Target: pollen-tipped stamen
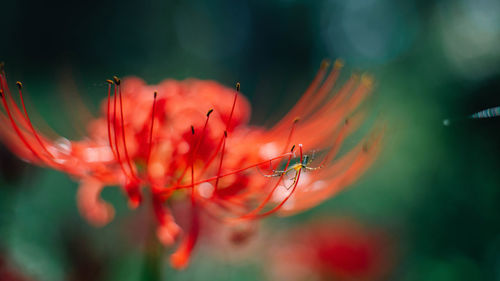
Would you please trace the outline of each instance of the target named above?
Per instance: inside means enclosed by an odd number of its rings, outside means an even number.
[[[305,112],[310,112],[320,105],[325,98],[331,91],[334,86],[336,81],[339,76],[341,68],[343,67],[343,63],[339,60],[336,60],[331,70],[330,74],[326,77],[324,82],[315,94],[312,100],[310,100],[304,108],[302,114],[307,113]]]
[[[341,145],[343,141],[346,136],[346,132],[348,131],[349,123],[350,125],[349,119],[345,119],[344,125],[340,130],[332,146],[327,153],[317,168],[321,168],[325,166],[331,159],[333,157],[337,154],[340,149]]]
[[[117,154],[113,145],[111,130],[111,120],[110,113],[111,93],[111,88],[114,83],[113,81],[108,79],[108,80],[105,81],[108,83],[107,105],[107,125],[108,137],[109,145],[114,157],[114,159],[118,159],[117,156]]]
[[[272,131],[279,131],[290,122],[292,118],[295,118],[295,116],[304,116],[305,110],[308,105],[310,101],[311,96],[315,94],[320,86],[321,86],[327,72],[330,62],[327,60],[323,60],[321,64],[320,68],[317,73],[313,80],[302,96],[296,104],[288,114],[279,122],[272,128]]]
[[[153,143],[152,139],[153,139],[154,122],[155,116],[156,103],[157,99],[157,93],[155,90],[154,94],[154,98],[152,108],[151,120],[151,124],[149,137],[148,146],[149,144],[148,151],[147,159],[146,163],[146,167],[149,168],[149,165]]]
[[[23,86],[21,82],[17,81],[16,84],[18,88],[21,103],[27,122],[34,136],[42,148],[50,157],[52,159],[54,158],[53,154],[50,153],[42,141],[38,134],[34,128],[30,119],[27,112],[24,101],[22,91]]]
[[[195,181],[194,186],[200,185],[200,184],[217,180],[218,178],[222,178],[243,172],[244,171],[249,170],[258,166],[264,165],[270,161],[274,161],[277,160],[282,159],[291,155],[293,154],[289,152],[284,154],[283,154],[251,165],[223,174],[219,176],[215,176],[202,180],[196,182]],[[189,184],[185,185],[176,185],[162,190],[160,193],[166,195],[164,194],[169,194],[176,190],[191,188],[193,185]]]
[[[302,169],[299,169],[296,174],[294,178],[293,188],[285,198],[278,205],[267,211],[262,213],[258,213],[267,205],[275,191],[284,177],[285,173],[281,174],[277,182],[271,191],[267,196],[263,202],[256,208],[250,212],[245,215],[239,217],[235,219],[230,217],[229,221],[236,221],[249,219],[249,220],[261,218],[268,216],[278,211],[288,200],[294,192],[299,181],[301,172]],[[300,164],[303,160],[303,151],[302,144],[299,144],[300,156]],[[284,169],[286,171],[290,164],[292,154],[291,154]],[[294,145],[291,151],[293,154]]]
[[[1,93],[2,92],[1,96],[3,104],[9,119],[13,128],[20,139],[27,148],[33,153],[35,157],[39,159],[40,161],[45,162],[44,159],[41,154],[38,153],[29,143],[21,131],[21,130],[17,125],[13,118],[6,99],[6,95],[2,85],[2,89],[0,89]]]
[[[210,118],[210,116],[214,110],[215,109],[209,109],[209,110],[206,115],[206,118],[203,129],[202,128],[202,133],[192,151],[191,157],[192,157],[191,161],[194,163],[196,155],[200,147],[204,140],[206,133],[207,126]],[[189,165],[187,165],[184,169],[177,181],[175,185],[179,185],[181,181],[184,177]],[[194,128],[192,125],[192,129],[194,130]]]
[[[116,79],[115,82],[113,89],[113,120],[112,125],[113,123],[114,144],[116,151],[116,159],[125,177],[128,178],[130,177],[125,168],[122,161],[120,151],[118,144],[118,139],[117,134],[118,136],[117,119],[117,92]]]
[[[237,99],[240,89],[240,84],[238,81],[236,84],[236,92],[234,97],[232,106],[230,114],[226,124],[226,128],[218,145],[217,148],[206,163],[202,171],[202,175],[205,172],[214,160],[219,152],[222,146],[225,141],[226,136],[229,129],[230,123],[231,123],[236,104]]]
[[[119,78],[115,76],[114,79],[116,79],[115,82],[118,88],[119,102],[120,111],[121,131],[123,146],[125,157],[125,159],[130,170],[130,174],[134,179],[138,180],[138,178],[133,167],[131,159],[130,159],[127,147],[125,132],[125,127],[123,109],[122,96],[121,83]]]

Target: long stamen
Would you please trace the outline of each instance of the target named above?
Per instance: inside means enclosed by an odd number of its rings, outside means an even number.
[[[16,82],[17,87],[18,87],[20,99],[22,106],[24,112],[26,117],[27,122],[34,136],[44,151],[52,158],[54,158],[54,156],[48,151],[46,147],[41,140],[39,136],[33,126],[28,115],[25,105],[22,93],[22,83],[18,81],[19,82]]]
[[[116,151],[116,158],[120,166],[120,167],[126,178],[129,178],[129,176],[125,169],[121,158],[120,151],[118,144],[118,139],[117,134],[118,136],[117,127],[117,87],[115,83],[113,91],[114,92],[113,97],[113,127],[114,139]]]
[[[4,107],[12,125],[19,138],[20,138],[23,143],[35,156],[37,158],[41,161],[44,162],[44,161],[42,157],[28,142],[15,122],[13,118],[6,99],[6,95],[4,92],[3,85],[1,90],[0,88],[0,93]]]
[[[123,114],[122,95],[121,87],[121,83],[119,78],[115,76],[114,78],[118,88],[119,95],[119,99],[120,113],[121,123],[122,139],[125,156],[125,159],[127,163],[130,170],[130,173],[133,178],[137,179],[134,168],[132,166],[127,147],[125,133],[125,127]]]
[[[294,119],[290,132],[288,136],[287,141],[284,147],[283,152],[284,153],[289,145],[291,141],[296,125],[300,120],[300,118],[298,117]]]
[[[117,159],[117,154],[114,149],[113,144],[111,130],[111,120],[110,113],[111,93],[111,88],[114,83],[113,81],[108,79],[106,81],[108,84],[107,106],[107,123],[108,139],[110,148],[114,156],[114,159]]]
[[[191,198],[192,202],[194,199],[194,167],[195,151],[193,150],[191,157],[190,163],[191,173],[191,183],[192,187]],[[191,128],[193,139],[193,143],[194,145],[194,141],[195,131],[193,126],[191,126]]]
[[[242,168],[217,176],[212,177],[202,180],[198,181],[194,183],[194,186],[204,183],[209,182],[225,177],[239,173],[243,172],[243,171],[251,169],[261,165],[266,164],[270,161],[272,161],[284,158],[288,156],[293,155],[289,152],[282,155],[277,156],[273,158],[250,165],[246,167]],[[176,190],[193,187],[191,186],[193,185],[190,184],[186,185],[178,185],[169,187],[159,191],[159,193],[164,194],[168,194]]]
[[[272,209],[260,214],[250,214],[246,216],[242,216],[236,220],[243,219],[256,219],[265,217],[270,215],[278,211],[288,200],[293,194],[299,182],[302,169],[299,169],[296,174],[294,178],[294,182],[292,190],[289,193],[280,203]],[[300,161],[302,164],[303,158],[303,151],[302,144],[299,144],[300,156]]]
[[[27,122],[24,116],[21,112],[21,111],[13,99],[8,85],[4,68],[3,62],[1,66],[0,64],[0,82],[1,88],[6,96],[7,102],[10,103],[13,109],[13,117],[21,119],[22,120],[16,120],[21,123],[21,126],[25,126]]]
[[[149,167],[150,158],[153,144],[152,142],[154,125],[155,114],[155,110],[157,98],[157,93],[155,90],[154,95],[154,99],[152,108],[151,125],[149,139],[149,145],[147,159],[146,163],[146,167]]]
[[[209,120],[210,116],[214,110],[212,109],[210,109],[207,113],[205,123],[203,128],[202,133],[200,137],[193,150],[192,156],[192,160],[194,163],[195,155],[197,154],[198,150],[202,143],[204,139],[206,134],[206,130]],[[176,184],[178,185],[180,182],[184,177],[189,165],[185,167],[185,168],[178,179]]]
[[[257,207],[253,210],[248,213],[237,218],[236,219],[236,220],[259,216],[258,213],[265,207],[272,197],[275,191],[283,180],[285,173],[282,173],[279,178],[278,180],[262,203]],[[290,164],[293,154],[294,148],[295,150],[295,145],[293,145],[290,151],[290,156],[288,157],[287,162],[284,169],[286,171],[288,168]]]
[[[272,131],[276,130],[280,131],[279,130],[289,122],[291,118],[298,115],[302,116],[305,112],[305,109],[308,105],[310,101],[310,97],[315,94],[323,81],[330,63],[328,60],[323,60],[319,69],[315,77],[310,85],[294,107],[291,110],[280,122],[273,127]]]
[[[170,259],[172,266],[178,269],[185,268],[189,262],[191,253],[195,246],[198,239],[200,226],[199,220],[199,216],[198,207],[196,203],[195,197],[194,180],[194,168],[195,150],[193,150],[191,159],[190,163],[191,171],[191,204],[192,208],[191,213],[191,223],[190,227],[189,232],[183,239],[178,249],[172,254]],[[192,135],[193,137],[192,144],[194,145],[195,140],[194,135],[195,135],[195,131],[193,126],[191,126]]]
[[[21,125],[27,122],[24,116],[22,115],[20,110],[10,94],[10,93],[6,79],[6,75],[4,69],[4,64],[2,61],[0,64],[0,94],[5,109],[11,123],[16,133],[23,143],[35,156],[37,158],[41,161],[46,163],[48,160],[42,157],[42,155],[37,152],[28,142],[28,141],[22,132],[20,127],[15,122],[9,107],[8,104],[10,100],[13,107],[17,117],[21,119]],[[9,97],[9,101],[7,100]]]
[[[226,124],[225,135],[229,129],[229,128],[235,108],[236,103],[238,95],[240,91],[240,84],[238,81],[236,84],[236,92],[234,97],[232,106],[230,114]],[[226,137],[227,136],[223,135],[215,151],[206,163],[202,171],[202,175],[205,172],[214,160],[221,148]]]
[[[238,95],[240,91],[240,84],[238,81],[236,84],[236,91],[232,106],[231,112],[226,125],[226,131],[229,130],[229,127],[232,120],[232,118],[234,111]]]
[[[324,83],[322,85],[318,90],[312,100],[309,100],[307,104],[303,110],[303,114],[310,112],[316,108],[324,99],[331,91],[340,73],[341,68],[343,67],[343,63],[337,59],[334,64],[332,69],[329,75],[325,79]]]
[[[340,130],[339,134],[337,136],[333,145],[327,153],[324,158],[320,163],[318,167],[319,168],[321,168],[325,166],[328,161],[330,161],[332,156],[336,155],[340,148],[343,141],[346,136],[345,136],[347,129],[349,126],[349,119],[346,119],[344,125]]]
[[[224,134],[224,138],[223,142],[221,155],[219,164],[218,168],[217,177],[215,185],[215,191],[217,191],[218,187],[219,179],[220,181],[220,176],[222,168],[223,161],[225,152],[225,148],[227,136],[227,131],[225,131]]]

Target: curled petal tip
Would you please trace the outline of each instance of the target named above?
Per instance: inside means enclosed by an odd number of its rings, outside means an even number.
[[[169,230],[165,227],[162,226],[158,228],[157,233],[158,240],[164,245],[167,246],[173,245],[175,241],[175,238]]]
[[[162,244],[166,246],[170,246],[174,244],[176,239],[179,234],[181,230],[179,226],[175,223],[173,222],[169,222],[169,223],[162,225],[160,225],[157,229],[156,234],[158,238],[158,239]]]
[[[171,255],[170,260],[171,266],[176,269],[179,270],[185,269],[188,266],[189,262],[189,257],[187,256],[183,253],[175,253]]]

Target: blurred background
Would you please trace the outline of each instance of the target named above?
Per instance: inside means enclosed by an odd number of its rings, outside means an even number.
[[[374,232],[383,233],[384,239],[347,241],[349,254],[363,248],[379,255],[347,255],[356,264],[357,258],[384,268],[383,273],[332,277],[319,274],[306,280],[500,280],[500,119],[472,120],[465,117],[479,110],[500,105],[500,2],[496,0],[401,1],[395,0],[286,0],[264,1],[200,0],[180,1],[64,1],[2,0],[0,59],[5,61],[10,82],[23,81],[29,103],[57,132],[69,138],[79,139],[72,101],[63,93],[74,90],[94,113],[106,92],[104,80],[115,74],[140,76],[149,83],[157,83],[166,78],[183,79],[190,77],[215,80],[230,87],[237,80],[253,106],[251,123],[264,126],[272,124],[293,106],[311,81],[323,58],[342,58],[346,63],[343,80],[356,70],[370,73],[377,79],[374,94],[368,103],[371,108],[370,119],[383,119],[387,125],[384,149],[376,163],[356,184],[316,208],[294,217],[266,219],[260,226],[252,249],[234,249],[235,254],[223,247],[216,255],[210,245],[200,245],[188,270],[172,270],[166,260],[170,250],[143,243],[132,243],[130,230],[139,215],[127,208],[125,198],[118,189],[106,189],[103,196],[117,208],[117,217],[110,225],[99,229],[89,226],[78,214],[75,201],[77,184],[64,174],[28,165],[16,158],[2,146],[0,150],[0,276],[6,280],[207,280],[272,280],[278,278],[267,261],[278,258],[282,262],[299,251],[280,256],[266,245],[282,245],[289,237],[293,246],[294,232],[320,220],[332,225],[339,217],[363,226],[354,229],[369,237]],[[442,125],[446,117],[452,120],[449,126]],[[162,263],[149,262],[155,259],[166,259]]]

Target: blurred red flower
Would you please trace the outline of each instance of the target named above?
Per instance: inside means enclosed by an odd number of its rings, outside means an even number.
[[[0,252],[0,280],[5,281],[32,281],[35,279],[30,278],[12,265],[6,258],[4,254]]]
[[[185,267],[199,234],[199,215],[201,211],[225,222],[232,223],[264,217],[278,211],[284,214],[294,213],[316,205],[352,183],[370,166],[379,151],[381,135],[380,129],[339,158],[337,154],[345,138],[359,126],[363,118],[363,111],[357,108],[371,91],[372,81],[369,77],[353,75],[332,97],[332,90],[339,75],[342,64],[337,60],[329,73],[327,63],[323,64],[313,82],[296,105],[280,122],[270,129],[249,126],[250,104],[239,92],[225,87],[215,82],[190,79],[183,81],[166,80],[157,85],[147,85],[138,78],[108,80],[107,99],[102,103],[101,116],[88,123],[88,137],[79,141],[70,141],[61,137],[49,137],[34,127],[26,111],[22,94],[23,85],[17,81],[19,105],[14,101],[2,67],[0,81],[3,110],[0,116],[0,138],[13,152],[26,161],[65,172],[80,181],[77,200],[80,213],[93,225],[104,226],[114,217],[114,208],[99,197],[104,186],[120,185],[127,195],[132,209],[141,204],[144,193],[144,188],[148,188],[157,222],[157,236],[164,245],[171,245],[182,236],[178,249],[171,257],[171,264],[177,268]],[[170,202],[186,199],[190,204],[189,226],[180,228],[169,208]],[[314,154],[318,160],[312,162]]]
[[[352,280],[363,281],[384,279],[390,271],[394,263],[394,256],[392,242],[383,231],[364,226],[352,219],[333,219],[329,218],[304,225],[294,230],[288,231],[274,240],[269,250],[271,261],[269,265],[269,272],[273,280],[299,281],[304,280]]]

